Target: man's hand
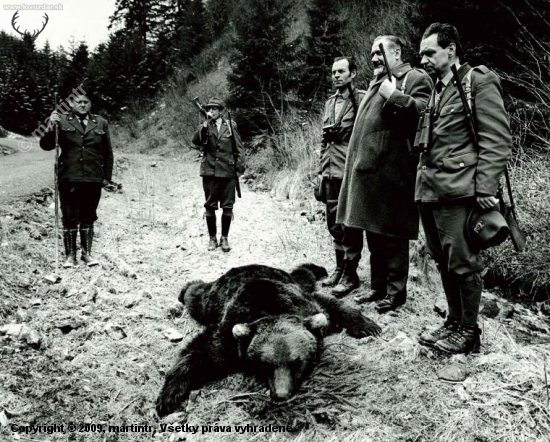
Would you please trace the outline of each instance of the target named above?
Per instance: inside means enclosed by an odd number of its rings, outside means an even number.
[[[494,207],[499,201],[495,196],[477,196],[476,200],[479,206],[484,209],[490,209]]]
[[[392,94],[397,88],[396,84],[397,82],[396,78],[392,76],[391,79],[392,80],[386,79],[381,83],[379,90],[379,94],[385,99],[388,100],[389,98]]]
[[[103,179],[102,182],[102,187],[106,187],[110,185],[111,185],[111,181],[106,179]]]
[[[50,115],[50,117],[48,123],[48,129],[52,129],[56,123],[60,121],[61,114],[55,111]]]

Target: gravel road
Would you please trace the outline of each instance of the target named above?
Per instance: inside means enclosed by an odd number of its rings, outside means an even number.
[[[24,141],[22,145],[20,140],[6,139],[0,138],[0,147],[4,146],[16,150],[15,153],[8,155],[0,155],[0,204],[4,204],[15,197],[23,196],[37,191],[44,187],[53,187],[54,152],[47,152],[42,150],[34,140],[29,142]]]

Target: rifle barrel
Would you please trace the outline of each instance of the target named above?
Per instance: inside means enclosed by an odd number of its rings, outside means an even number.
[[[382,42],[379,43],[379,48],[383,56],[384,63],[388,77],[388,78],[391,82],[391,72],[384,47]]]

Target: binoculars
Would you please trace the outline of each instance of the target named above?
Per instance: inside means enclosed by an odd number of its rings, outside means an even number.
[[[337,142],[339,138],[341,128],[340,126],[336,124],[331,124],[333,125],[327,125],[322,128],[323,132],[322,136],[325,141],[330,142]]]

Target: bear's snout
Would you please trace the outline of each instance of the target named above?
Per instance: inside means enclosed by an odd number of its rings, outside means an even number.
[[[272,377],[269,382],[270,392],[271,397],[273,401],[282,401],[286,400],[290,398],[294,391],[294,385],[292,375],[289,369],[285,367],[275,369]]]

